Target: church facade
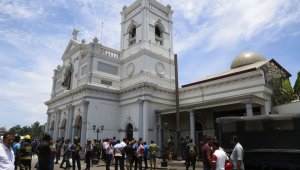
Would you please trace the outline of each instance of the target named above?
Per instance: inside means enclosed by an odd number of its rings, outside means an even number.
[[[166,140],[169,135],[176,136],[175,96],[175,72],[172,29],[173,25],[172,16],[173,11],[169,5],[165,6],[154,0],[136,0],[132,5],[123,7],[121,14],[121,47],[119,51],[102,45],[96,37],[89,43],[77,40],[78,30],[74,29],[73,35],[62,57],[63,64],[54,70],[53,83],[51,99],[45,103],[48,107],[47,113],[48,117],[45,129],[55,139],[63,137],[69,139],[80,138],[81,143],[85,143],[86,139],[106,138],[115,136],[119,139],[125,138],[142,138],[146,141],[155,140],[160,146],[162,141],[162,130],[167,131],[164,135]],[[190,136],[196,143],[200,142],[205,135],[215,136],[218,129],[215,122],[216,118],[223,116],[250,116],[264,114],[269,114],[272,110],[272,88],[269,84],[271,78],[275,75],[290,77],[289,73],[273,59],[267,60],[262,56],[253,52],[245,52],[238,55],[233,62],[230,70],[211,76],[199,81],[182,86],[179,90],[180,132],[181,136]]]
[[[51,100],[47,101],[48,110],[47,131],[52,134],[54,138],[62,137],[69,138],[79,137],[82,144],[88,138],[92,139],[96,138],[94,130],[99,127],[104,126],[101,137],[110,137],[115,136],[119,138],[123,137],[134,138],[141,137],[146,140],[154,139],[156,126],[155,111],[162,108],[168,108],[174,105],[174,92],[175,86],[172,29],[172,11],[170,6],[165,6],[153,0],[147,1],[138,0],[128,7],[124,7],[121,13],[122,20],[121,25],[121,50],[117,50],[106,47],[99,43],[97,38],[94,38],[92,43],[85,43],[84,40],[78,42],[77,37],[78,30],[73,30],[73,38],[69,43],[62,57],[63,65],[58,67],[54,70],[53,85]]]

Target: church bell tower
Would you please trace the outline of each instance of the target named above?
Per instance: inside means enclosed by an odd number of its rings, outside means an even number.
[[[124,6],[121,14],[122,18],[121,25],[121,47],[123,64],[122,73],[122,87],[127,87],[138,83],[145,82],[153,83],[165,88],[174,89],[174,56],[173,47],[172,26],[173,28],[172,16],[173,12],[170,5],[165,6],[154,0],[136,0],[130,7]]]

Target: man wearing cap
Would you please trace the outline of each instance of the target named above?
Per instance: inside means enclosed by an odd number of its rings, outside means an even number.
[[[44,134],[43,141],[39,144],[37,149],[38,161],[38,165],[40,170],[50,170],[50,166],[51,150],[50,145],[49,143],[52,138],[50,134]]]
[[[31,143],[31,139],[30,135],[26,135],[25,138],[24,142],[21,143],[20,154],[20,169],[30,170],[31,169],[31,165],[32,157],[33,147]]]
[[[15,135],[13,133],[9,132],[8,132],[4,134],[3,139],[3,143],[0,143],[0,169],[3,170],[14,170],[15,167],[14,164],[15,159],[14,154],[12,147],[12,145],[15,139]]]

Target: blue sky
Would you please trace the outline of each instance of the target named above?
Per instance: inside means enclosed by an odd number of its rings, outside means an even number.
[[[1,116],[0,127],[10,127],[17,124],[23,125],[30,125],[35,121],[46,123],[46,107],[43,103],[50,99],[53,71],[57,66],[62,64],[61,57],[70,39],[74,27],[80,29],[79,39],[84,39],[89,43],[95,36],[100,37],[101,25],[103,21],[103,35],[102,42],[105,46],[120,49],[120,11],[124,5],[130,5],[134,0],[20,0],[0,0],[0,6],[0,118]],[[181,85],[195,81],[209,75],[228,70],[232,61],[237,54],[246,50],[256,51],[268,59],[274,58],[278,62],[292,74],[292,85],[296,78],[296,74],[300,69],[300,1],[294,0],[287,1],[279,0],[184,0],[157,0],[165,5],[170,4],[173,10],[174,50],[179,56],[179,80]]]

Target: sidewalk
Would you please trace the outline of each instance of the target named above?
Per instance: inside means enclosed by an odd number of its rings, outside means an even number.
[[[186,168],[184,163],[185,163],[184,159],[183,161],[171,160],[173,161],[168,161],[168,166],[166,167],[161,167],[161,161],[162,161],[161,159],[157,159],[157,168],[160,169],[176,170],[185,170]],[[194,169],[198,170],[203,169],[203,165],[201,161],[197,161],[196,164],[196,168]],[[192,170],[192,168],[190,165],[189,169]]]
[[[185,170],[186,168],[184,162],[186,161],[175,161],[177,160],[172,161],[168,161],[168,166],[166,167],[161,167],[161,159],[157,159],[156,165],[157,163],[156,169],[174,170]],[[101,160],[99,165],[95,165],[91,167],[91,170],[105,170],[106,168],[105,162],[104,162]],[[203,169],[203,167],[202,162],[199,162],[199,160],[196,164],[196,169],[198,170]],[[84,161],[81,161],[81,169],[84,169],[86,164],[85,165]],[[114,165],[113,163],[110,167],[111,170],[114,170]],[[60,169],[59,166],[55,166],[55,170],[59,170]],[[148,169],[150,170],[150,164],[148,160]],[[192,167],[188,168],[191,170],[192,170]],[[144,167],[144,162],[143,164],[143,169]],[[134,168],[132,169],[134,170]],[[126,170],[126,167],[125,168]]]
[[[171,161],[168,161],[168,166],[166,167],[161,167],[161,159],[157,159],[156,165],[157,163],[156,169],[174,170],[185,170],[186,168],[184,162],[186,161],[179,161],[175,160]],[[99,164],[100,165],[95,165],[91,166],[90,170],[104,170],[106,169],[105,162],[101,160]],[[197,161],[196,166],[196,170],[204,169],[201,161]],[[85,169],[86,165],[82,159],[81,164],[81,168],[82,170]],[[55,164],[54,169],[57,170],[64,170],[61,168],[59,168],[60,164]],[[33,166],[31,167],[35,167],[34,166],[37,161],[37,158],[33,158],[32,163]],[[115,170],[114,165],[111,165],[110,168],[111,170]],[[148,160],[148,169],[150,170],[150,163]],[[191,170],[192,170],[192,167],[188,168]],[[144,162],[143,165],[144,167]],[[33,169],[35,168],[31,168]],[[132,169],[134,170],[134,168]],[[125,168],[126,170],[126,167]]]

